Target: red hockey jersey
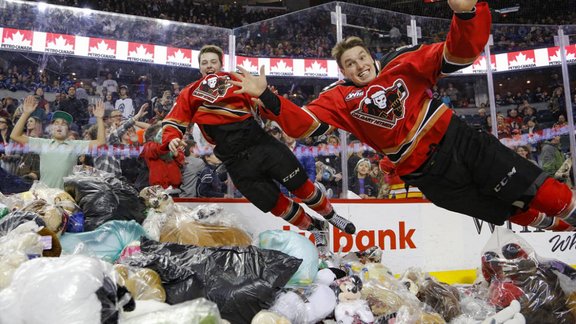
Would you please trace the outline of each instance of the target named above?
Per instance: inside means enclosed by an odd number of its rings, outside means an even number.
[[[204,132],[203,125],[223,125],[237,123],[241,122],[253,117],[252,110],[252,101],[249,95],[232,93],[239,88],[228,83],[228,81],[234,77],[229,73],[220,73],[208,75],[182,89],[173,107],[163,121],[163,127],[162,148],[166,151],[170,141],[175,138],[182,138],[190,123],[197,123],[202,131],[206,139],[213,144],[216,144],[213,139]]]
[[[476,14],[468,20],[453,16],[449,34],[445,42],[402,48],[385,56],[381,62],[379,74],[372,82],[363,87],[358,87],[346,80],[339,81],[325,89],[317,98],[304,108],[300,108],[288,100],[280,97],[280,112],[278,116],[263,108],[262,113],[267,117],[278,121],[288,135],[298,138],[306,137],[312,134],[324,123],[353,133],[357,138],[380,152],[385,153],[396,166],[396,170],[399,175],[405,175],[414,171],[426,161],[431,145],[439,143],[445,134],[453,112],[439,101],[431,99],[427,92],[441,76],[447,75],[473,63],[482,51],[490,33],[491,17],[487,3],[478,3],[476,9]]]

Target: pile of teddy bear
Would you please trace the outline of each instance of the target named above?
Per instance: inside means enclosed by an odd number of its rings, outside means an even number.
[[[313,323],[576,323],[576,270],[560,261],[543,259],[520,237],[510,231],[499,229],[483,250],[476,283],[466,285],[448,285],[415,267],[395,276],[383,263],[382,252],[376,247],[346,254],[320,253],[310,240],[292,231],[265,231],[255,238],[218,204],[202,205],[192,209],[174,203],[169,194],[160,187],[148,187],[139,192],[121,185],[111,185],[105,176],[83,173],[68,177],[64,190],[47,188],[37,183],[27,192],[10,196],[0,196],[0,323],[252,323],[256,324]],[[129,201],[130,215],[121,207],[123,201]],[[104,195],[100,190],[107,190],[106,206],[101,206]]]

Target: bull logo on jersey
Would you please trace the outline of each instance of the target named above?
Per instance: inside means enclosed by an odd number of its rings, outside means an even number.
[[[364,97],[360,100],[359,107],[350,114],[354,117],[381,127],[391,128],[396,125],[397,120],[404,118],[405,108],[405,102],[409,94],[407,89],[403,80],[399,79],[394,82],[393,86],[386,88],[379,85],[374,85],[369,87]]]
[[[211,74],[202,80],[199,86],[194,90],[193,95],[197,97],[201,98],[212,103],[216,101],[220,97],[224,97],[229,88],[233,86],[229,83],[230,77],[226,75],[222,76],[215,75]]]

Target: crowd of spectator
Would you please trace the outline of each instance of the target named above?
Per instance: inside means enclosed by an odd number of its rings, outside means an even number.
[[[122,1],[102,0],[98,1],[54,0],[48,3],[78,7],[86,7],[96,10],[88,14],[78,14],[62,7],[48,7],[39,12],[36,6],[13,3],[6,3],[0,21],[2,26],[87,36],[136,41],[187,48],[199,48],[202,44],[211,43],[226,49],[231,28],[236,36],[237,54],[255,56],[278,57],[308,57],[329,58],[331,49],[336,40],[336,27],[331,22],[331,12],[335,9],[329,4],[289,14],[284,7],[262,9],[246,7],[239,4],[227,5],[179,0],[158,0],[141,3],[133,0]],[[429,17],[417,17],[417,25],[421,27],[421,37],[418,42],[429,43],[443,40],[450,15],[446,3],[437,3],[432,6],[410,3],[410,7],[390,1],[358,0],[344,4],[343,12],[348,20],[343,32],[348,36],[357,35],[367,40],[369,47],[377,57],[395,48],[412,42],[407,32],[411,16],[421,14]],[[576,23],[575,12],[559,5],[557,11],[552,10],[542,11],[540,7],[528,6],[520,13],[498,23],[494,28],[494,53],[553,46],[553,38],[557,33],[557,25]],[[106,12],[128,14],[132,19],[118,19]],[[162,19],[144,19],[137,16]],[[166,24],[162,21],[170,21],[175,23]],[[493,17],[498,18],[499,14],[495,13]]]

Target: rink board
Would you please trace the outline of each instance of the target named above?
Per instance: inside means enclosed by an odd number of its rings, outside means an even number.
[[[481,253],[493,231],[494,226],[485,222],[440,208],[424,201],[395,203],[388,201],[380,201],[338,200],[333,205],[339,214],[352,220],[357,228],[357,235],[351,236],[331,227],[331,246],[333,251],[347,252],[360,250],[377,244],[383,251],[383,263],[397,275],[410,267],[418,267],[447,282],[470,283],[476,278],[476,270],[480,265]],[[537,231],[514,225],[505,224],[529,243],[534,249],[538,256],[558,259],[569,264],[576,264],[576,232],[549,232]],[[226,211],[238,218],[238,223],[253,235],[256,245],[259,233],[268,230],[280,229],[299,231],[276,217],[269,213],[263,213],[251,204],[246,202],[231,202],[223,200],[218,202]],[[193,208],[206,202],[188,200],[179,204]]]

